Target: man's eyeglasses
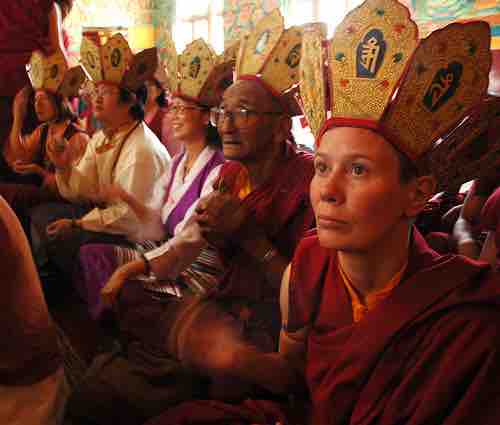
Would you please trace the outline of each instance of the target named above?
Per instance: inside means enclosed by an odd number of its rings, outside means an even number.
[[[223,123],[226,118],[230,118],[232,122],[236,127],[243,128],[248,125],[248,121],[250,116],[264,115],[281,115],[281,112],[273,111],[260,111],[250,110],[246,108],[242,107],[236,109],[232,111],[228,111],[223,107],[214,107],[210,109],[210,120],[212,125],[217,127]]]
[[[196,110],[200,110],[198,111],[204,110],[204,108],[195,106],[181,105],[174,105],[168,107],[167,110],[168,113],[177,115],[177,114],[181,115],[185,115],[187,111]]]

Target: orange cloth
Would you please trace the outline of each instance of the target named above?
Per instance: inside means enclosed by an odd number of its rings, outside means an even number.
[[[363,299],[360,295],[343,269],[339,260],[338,267],[351,300],[354,322],[358,322],[364,317],[366,313],[374,308],[382,301],[387,298],[394,288],[399,284],[406,269],[408,263],[406,261],[402,268],[391,278],[387,284],[383,286],[380,290],[370,293]]]

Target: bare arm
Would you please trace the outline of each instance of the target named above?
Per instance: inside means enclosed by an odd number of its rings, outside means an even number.
[[[66,62],[68,62],[67,55],[64,46],[63,34],[62,29],[62,12],[60,6],[55,2],[54,2],[49,15],[49,40],[48,53],[51,54],[60,51],[66,59]]]

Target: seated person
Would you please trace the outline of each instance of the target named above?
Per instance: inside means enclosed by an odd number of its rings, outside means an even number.
[[[137,97],[133,89],[141,86],[148,73],[148,65],[153,69],[156,64],[148,62],[145,73],[138,73],[132,68],[119,75],[108,63],[103,65],[104,75],[99,83],[95,105],[96,117],[103,123],[103,130],[94,134],[81,160],[75,166],[69,149],[59,149],[56,143],[48,143],[49,158],[55,165],[57,190],[63,198],[72,203],[49,203],[35,208],[30,212],[33,250],[39,266],[47,266],[49,260],[53,266],[71,276],[79,248],[83,244],[92,242],[119,243],[126,244],[140,237],[139,221],[132,209],[122,202],[103,202],[99,197],[100,189],[108,185],[118,184],[137,198],[141,203],[155,205],[160,203],[154,199],[154,185],[167,168],[170,159],[166,149],[143,122],[143,99]],[[118,33],[113,40],[120,40],[120,52],[115,58],[125,60],[129,48],[122,36]],[[90,53],[83,56],[83,65],[91,70],[94,63]],[[155,58],[155,50],[144,53]]]
[[[3,198],[0,197],[0,233],[1,245],[5,254],[2,263],[2,292],[0,314],[2,321],[2,332],[4,343],[0,355],[0,423],[7,425],[23,425],[27,424],[54,425],[61,423],[65,403],[69,393],[69,387],[66,380],[55,326],[48,312],[27,239],[15,215]]]
[[[200,200],[189,224],[168,242],[163,251],[149,254],[118,269],[110,280],[111,292],[119,293],[115,303],[122,345],[120,352],[106,354],[95,359],[81,387],[74,392],[67,411],[74,422],[137,424],[180,402],[206,394],[204,385],[208,377],[212,378],[210,389],[214,397],[243,397],[258,377],[255,369],[246,369],[246,359],[232,354],[239,348],[252,359],[255,352],[273,352],[277,347],[280,324],[278,297],[281,275],[303,233],[313,225],[313,218],[308,199],[308,187],[313,172],[311,155],[297,150],[288,140],[292,120],[275,94],[268,86],[287,88],[279,85],[285,75],[291,86],[297,80],[289,76],[297,73],[286,65],[282,73],[269,72],[277,77],[267,84],[256,77],[238,80],[224,92],[222,105],[211,112],[221,136],[225,158],[240,162],[248,171],[248,178],[234,197],[230,188],[240,180],[231,160],[222,166],[215,191]],[[160,293],[173,282],[161,280],[186,259],[183,255],[175,256],[180,241],[197,245],[201,231],[212,244],[225,265],[225,271],[216,287],[203,296],[197,296],[180,282],[177,286],[179,297]],[[159,279],[156,292],[144,287],[142,282],[133,278],[145,272],[148,264]],[[276,55],[287,55],[296,43],[282,44],[286,47],[277,49]],[[273,67],[277,63],[271,58],[266,63]]]
[[[100,292],[115,270],[122,265],[140,257],[145,252],[151,250],[180,231],[196,207],[199,198],[213,191],[213,184],[218,175],[224,158],[221,149],[221,141],[216,129],[209,122],[209,107],[217,103],[215,98],[210,104],[202,103],[203,93],[199,93],[197,98],[184,96],[179,92],[173,97],[169,107],[168,119],[173,125],[173,135],[182,147],[182,151],[175,156],[164,174],[155,185],[155,190],[159,193],[154,197],[162,200],[161,210],[154,210],[141,203],[137,198],[120,187],[111,188],[108,195],[116,200],[127,203],[141,220],[140,241],[132,248],[107,244],[88,244],[81,248],[79,255],[79,281],[76,288],[89,305],[89,310],[92,317],[97,319],[103,311],[104,305],[101,301]],[[221,78],[214,66],[213,71],[202,77],[215,82]],[[207,84],[202,86],[207,90],[212,86]]]
[[[31,91],[27,86],[17,94],[13,108],[14,121],[8,142],[4,149],[4,154],[7,162],[14,171],[18,174],[17,183],[0,183],[0,192],[18,214],[24,215],[30,207],[43,203],[60,199],[55,181],[54,166],[48,156],[47,146],[52,143],[59,144],[67,143],[75,163],[80,159],[85,151],[89,137],[76,126],[76,119],[72,113],[67,102],[68,97],[76,95],[80,84],[85,77],[80,67],[76,67],[68,70],[60,67],[62,76],[56,80],[46,74],[43,79],[33,80],[34,90],[34,105],[38,120],[42,123],[29,136],[22,136],[21,131],[26,114]],[[58,63],[62,60],[58,54],[48,57],[42,57],[47,67]],[[31,72],[40,72],[36,61],[40,59],[39,54],[33,54]],[[69,82],[76,78],[75,84],[70,86]],[[36,184],[21,184],[32,182]]]
[[[456,101],[469,111],[485,93],[488,84],[490,38],[488,25],[481,22],[449,26],[421,41],[416,51],[417,29],[405,7],[393,0],[368,1],[348,15],[338,27],[330,46],[343,50],[340,62],[335,50],[329,55],[330,73],[323,73],[322,35],[311,32],[303,39],[301,92],[309,121],[318,123],[315,172],[310,191],[318,228],[301,241],[284,276],[281,291],[283,326],[280,342],[280,355],[274,354],[261,359],[257,373],[275,381],[275,388],[281,388],[287,367],[306,380],[312,403],[307,417],[288,416],[275,408],[255,412],[257,404],[244,403],[238,416],[235,407],[203,402],[193,402],[169,411],[149,424],[166,425],[224,423],[250,424],[269,423],[338,425],[453,424],[496,424],[500,415],[500,397],[496,379],[500,366],[500,276],[492,272],[488,265],[459,255],[442,256],[430,249],[413,223],[435,190],[435,180],[426,167],[440,134],[454,128],[463,118],[463,112],[454,106]],[[393,71],[393,51],[405,58],[399,72],[386,80],[388,91],[381,92],[378,78],[358,78],[356,73],[363,68],[360,62],[359,33],[354,30],[359,22],[364,22],[363,34],[373,34],[376,43],[385,24],[388,31],[383,34],[385,57],[378,62],[380,78],[388,78],[387,70]],[[464,77],[470,71],[476,84],[463,79],[444,100],[453,100],[448,109],[423,108],[434,98],[425,98],[433,79],[452,58],[460,58]],[[318,82],[314,75],[327,76],[331,89],[331,118],[315,120],[318,116],[326,118],[325,99],[317,90]],[[450,49],[437,48],[450,40],[463,40]],[[384,13],[382,26],[379,13],[373,13],[375,3]],[[471,56],[469,42],[472,38],[477,43]],[[399,33],[393,31],[395,23],[405,30]]]
[[[22,3],[18,2],[3,2],[0,6],[0,141],[3,144],[9,133],[12,122],[11,110],[14,97],[22,88],[29,84],[25,66],[34,51],[41,50],[47,54],[51,54],[57,51],[66,56],[64,45],[62,22],[71,10],[74,0],[28,0]],[[8,166],[3,160],[3,145],[0,154],[0,179],[10,175],[10,170]]]

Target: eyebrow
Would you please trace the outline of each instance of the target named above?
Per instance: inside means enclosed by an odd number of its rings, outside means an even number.
[[[360,153],[355,153],[347,155],[344,159],[344,160],[363,159],[368,161],[373,162],[374,160],[368,156],[365,155]],[[316,151],[318,152],[315,152],[315,158],[317,157],[325,159],[330,159],[328,160],[334,159],[335,155],[332,155],[320,152]]]

